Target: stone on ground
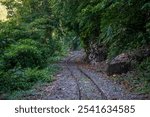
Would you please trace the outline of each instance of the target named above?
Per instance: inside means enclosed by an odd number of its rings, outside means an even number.
[[[108,75],[112,75],[117,74],[127,73],[130,69],[131,65],[130,59],[128,55],[129,54],[123,54],[125,53],[121,54],[116,57],[111,61],[108,63],[108,66],[106,71]]]

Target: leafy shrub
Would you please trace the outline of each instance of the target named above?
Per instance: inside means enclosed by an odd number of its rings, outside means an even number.
[[[31,85],[30,83],[25,83],[26,80],[25,77],[23,70],[22,71],[19,67],[18,69],[13,69],[6,72],[2,71],[4,72],[1,72],[0,85],[1,91],[5,91],[7,92],[16,90],[27,89],[32,86]]]
[[[139,66],[138,69],[140,72],[138,72],[142,74],[140,74],[141,80],[147,81],[145,82],[150,83],[150,58],[145,59]]]
[[[142,93],[149,93],[150,91],[150,58],[146,58],[143,62],[136,66],[136,70],[135,74],[131,77],[130,76],[130,80],[134,83],[135,90]]]
[[[127,75],[113,77],[117,79],[114,79],[118,81],[116,82],[126,82],[126,84],[128,84],[130,89],[139,93],[149,93],[150,91],[150,58],[146,58],[146,59],[135,67],[135,71],[131,71],[133,72],[127,74]]]
[[[25,75],[27,78],[27,82],[31,82],[44,81],[48,82],[52,81],[52,77],[48,74],[51,73],[47,70],[49,69],[45,69],[39,70],[37,68],[33,69],[29,68],[25,70]]]
[[[41,45],[36,41],[35,41],[32,39],[21,39],[17,42],[20,44],[30,45],[37,46],[37,47]]]
[[[38,68],[34,68],[34,69],[29,68],[25,69],[18,68],[16,69],[12,69],[6,72],[2,71],[0,71],[0,87],[1,91],[5,91],[7,92],[11,91],[9,92],[20,90],[27,90],[31,88],[36,82],[50,82],[52,81],[52,77],[51,77],[49,72],[48,69],[39,70]]]
[[[13,68],[17,66],[21,66],[23,68],[30,67],[34,68],[32,67],[37,67],[37,66],[41,67],[43,66],[45,61],[44,60],[46,59],[43,59],[42,54],[42,53],[38,47],[37,48],[36,42],[35,42],[32,40],[23,40],[25,41],[20,41],[15,44],[10,45],[10,47],[5,50],[4,57],[4,62],[7,69]]]

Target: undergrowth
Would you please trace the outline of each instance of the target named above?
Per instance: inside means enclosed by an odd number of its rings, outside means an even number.
[[[57,65],[53,65],[51,64],[50,66],[44,69],[33,68],[19,69],[20,68],[10,70],[7,72],[6,73],[2,72],[0,74],[1,77],[0,82],[0,87],[1,91],[0,93],[4,95],[3,99],[22,99],[22,96],[26,95],[30,92],[34,93],[32,91],[37,84],[43,84],[52,82],[54,79],[54,75],[59,71],[59,67]]]
[[[118,75],[118,76],[116,75],[112,76],[112,79],[119,83],[119,84],[123,84],[125,87],[131,91],[141,94],[149,94],[150,92],[150,58],[148,58],[144,60],[140,63],[136,65],[134,70],[126,74]]]

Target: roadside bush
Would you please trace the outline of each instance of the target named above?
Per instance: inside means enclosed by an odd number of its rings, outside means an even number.
[[[29,40],[20,41],[15,44],[10,45],[10,47],[5,50],[4,57],[4,65],[6,68],[7,69],[11,69],[15,67],[20,67],[24,68],[31,67],[31,68],[39,66],[39,67],[43,67],[43,66],[45,62],[42,56],[42,52],[40,50],[37,46],[36,44],[38,44],[32,40],[28,39]]]
[[[40,70],[37,69],[39,68],[34,68],[34,69],[29,68],[25,70],[25,75],[27,78],[27,82],[35,82],[40,81],[44,82],[42,81],[47,82],[51,82],[52,80],[52,78],[49,74],[51,73],[47,70],[49,69],[47,68]]]
[[[144,83],[145,86],[149,86],[148,90],[149,88],[149,92],[150,90],[150,58],[146,58],[138,67],[138,70],[140,74],[139,73],[139,78],[142,83]]]
[[[5,92],[3,91],[10,92],[20,90],[27,90],[31,88],[35,83],[40,82],[51,82],[52,80],[52,78],[50,77],[48,69],[39,70],[38,68],[34,68],[34,69],[29,68],[25,69],[18,68],[16,69],[12,69],[6,72],[2,71],[0,71],[0,87],[1,91]]]
[[[150,91],[150,58],[145,58],[145,60],[144,60],[135,67],[135,70],[122,77],[123,76],[119,76],[117,79],[117,80],[121,80],[127,82],[131,90],[136,92],[145,94],[148,93],[149,95]]]

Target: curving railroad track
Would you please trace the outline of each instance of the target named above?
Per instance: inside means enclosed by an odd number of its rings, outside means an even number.
[[[131,99],[136,99],[137,96],[133,94],[131,94],[122,87],[105,78],[97,73],[94,72],[88,69],[87,69],[76,63],[76,59],[78,59],[83,55],[78,52],[73,52],[71,55],[61,62],[59,64],[63,69],[58,76],[56,81],[53,85],[54,88],[52,89],[47,97],[46,97],[42,99],[65,100],[108,100],[106,99],[113,100],[117,100],[122,99],[126,100]]]
[[[77,85],[76,89],[77,87],[77,92],[78,98],[79,100],[86,99],[91,99],[90,96],[89,96],[85,93],[90,93],[82,89],[85,88],[81,86],[83,86],[85,82],[80,82],[80,80],[82,80],[81,78],[85,79],[83,80],[86,81],[87,82],[88,81],[90,85],[90,86],[92,89],[95,88],[93,89],[97,91],[94,93],[98,93],[96,95],[100,96],[99,97],[99,99],[105,99],[106,101],[107,97],[104,93],[100,88],[96,82],[94,81],[92,77],[91,77],[82,70],[78,65],[71,61],[74,61],[75,57],[76,58],[78,57],[75,55],[73,56],[72,56],[65,61],[66,62],[66,66],[71,75],[72,79],[73,77]],[[73,72],[76,71],[80,72],[80,76],[77,76],[76,73]],[[93,100],[95,97],[92,97]]]

